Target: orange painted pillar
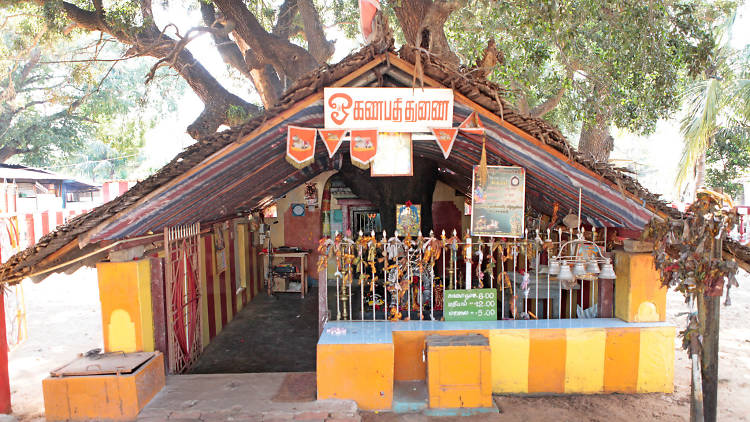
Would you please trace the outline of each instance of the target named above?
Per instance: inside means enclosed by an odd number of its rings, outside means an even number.
[[[659,274],[654,265],[654,259],[652,253],[632,253],[617,249],[615,253],[615,270],[617,277],[615,283],[615,317],[628,322],[657,322],[666,320],[666,297],[667,289],[662,287]]]
[[[104,262],[97,264],[97,268],[102,315],[102,324],[105,352],[113,352],[117,351],[126,352],[154,351],[155,344],[153,315],[151,291],[151,268],[149,258],[136,261],[120,262]]]
[[[11,414],[11,399],[9,382],[8,363],[8,347],[5,320],[6,322],[5,315],[4,294],[0,290],[0,413],[5,414]]]

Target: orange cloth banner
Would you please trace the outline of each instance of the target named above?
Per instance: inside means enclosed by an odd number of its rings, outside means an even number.
[[[288,125],[287,150],[286,159],[296,168],[300,169],[310,164],[314,159],[315,149],[315,145],[317,129],[313,128],[304,128]]]
[[[378,129],[364,129],[362,130],[351,130],[350,135],[350,151],[352,163],[356,166],[363,169],[368,169],[376,153],[377,149],[377,145]]]
[[[457,135],[459,130],[458,128],[431,128],[432,132],[436,138],[436,141],[443,154],[445,159],[448,159],[449,156],[454,144]]]
[[[372,41],[371,37],[373,30],[373,22],[375,14],[380,8],[379,0],[359,0],[360,18],[360,28],[367,44]]]
[[[343,142],[343,139],[347,131],[346,129],[318,129],[318,132],[325,146],[329,156],[331,159]]]

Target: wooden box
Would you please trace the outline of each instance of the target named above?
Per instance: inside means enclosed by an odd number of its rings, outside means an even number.
[[[286,278],[282,277],[274,277],[273,282],[273,291],[275,292],[279,291],[283,292],[287,290],[287,287]]]
[[[449,336],[431,335],[425,339],[425,348],[427,367],[427,383],[430,408],[479,408],[492,406],[492,397],[490,348],[488,337],[478,334]]]
[[[106,365],[103,358],[97,363],[90,359],[82,357],[60,369],[53,372],[53,376],[43,379],[43,391],[46,421],[135,421],[138,414],[146,405],[165,385],[165,371],[163,355],[159,352],[146,353],[118,354],[125,360],[133,361],[133,356],[140,359],[130,367],[127,361],[121,366],[116,362],[112,365]],[[116,369],[116,373],[109,373],[108,366]],[[87,375],[65,375],[78,373]],[[66,372],[66,368],[73,370]]]

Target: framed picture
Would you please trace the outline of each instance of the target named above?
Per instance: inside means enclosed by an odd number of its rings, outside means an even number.
[[[269,219],[273,219],[277,218],[277,206],[278,205],[274,204],[267,207],[262,211],[263,217]]]
[[[421,224],[420,214],[421,210],[421,206],[412,204],[398,204],[396,207],[396,229],[401,236],[406,236],[407,234],[413,237],[418,236],[420,230]]]
[[[488,176],[483,186],[477,181],[478,166],[474,166],[472,188],[471,221],[471,235],[476,236],[505,237],[524,237],[525,186],[525,170],[521,167],[487,166]]]
[[[383,132],[378,134],[378,145],[376,153],[371,166],[371,177],[404,176],[413,176],[413,164],[412,141],[411,133],[393,132]]]

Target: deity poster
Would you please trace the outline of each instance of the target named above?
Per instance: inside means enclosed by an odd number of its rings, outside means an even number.
[[[398,204],[396,207],[396,229],[401,236],[409,235],[413,237],[418,236],[421,225],[420,214],[422,206],[409,203],[406,204]]]
[[[525,189],[525,169],[520,167],[488,166],[488,177],[484,186],[479,185],[477,176],[478,166],[474,166],[472,189],[472,201],[471,232],[473,236],[508,237],[523,237],[524,229]]]

